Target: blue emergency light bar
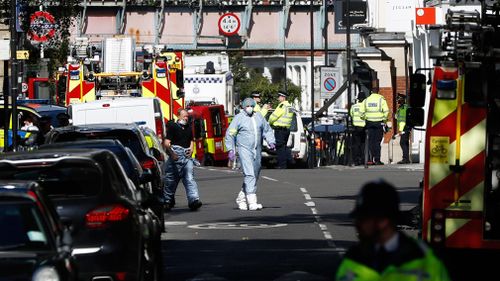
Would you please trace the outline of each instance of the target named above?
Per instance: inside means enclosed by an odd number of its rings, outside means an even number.
[[[18,99],[17,101],[16,99],[16,104],[20,105],[27,104],[42,104],[47,105],[51,104],[49,99]]]

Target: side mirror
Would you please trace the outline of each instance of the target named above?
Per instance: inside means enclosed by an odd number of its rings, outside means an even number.
[[[181,88],[177,90],[176,94],[177,98],[175,99],[181,99],[185,97],[185,92],[183,88]]]
[[[157,148],[153,147],[150,150],[150,151],[153,156],[154,157],[159,161],[163,161],[165,160],[163,155]]]
[[[140,176],[140,183],[147,183],[152,181],[153,179],[153,175],[151,171],[151,170],[147,169],[149,170],[144,170],[142,174]]]
[[[426,86],[426,76],[423,74],[413,74],[410,76],[410,80],[409,99],[410,107],[415,108],[421,108],[425,106]]]
[[[424,125],[424,114],[425,116],[424,109],[422,108],[408,108],[407,113],[407,121],[409,126],[414,127],[419,127]]]

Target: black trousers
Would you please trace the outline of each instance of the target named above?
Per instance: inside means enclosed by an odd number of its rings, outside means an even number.
[[[355,165],[359,165],[364,163],[364,151],[366,135],[365,128],[363,127],[358,127],[354,126],[354,129],[352,137],[352,146],[353,158]]]
[[[400,137],[400,144],[402,151],[403,155],[402,160],[405,161],[409,161],[409,148],[410,132],[408,131],[404,131],[404,135],[403,133]]]
[[[290,157],[289,156],[289,151],[287,147],[287,144],[290,133],[290,129],[280,128],[274,128],[275,137],[276,143],[277,157],[278,163],[277,168],[281,168],[283,169],[287,168],[287,161]]]
[[[369,138],[369,148],[372,159],[375,163],[380,161],[381,149],[381,142],[383,138],[383,134],[384,134],[382,122],[373,122],[367,121],[366,124],[367,131]]]

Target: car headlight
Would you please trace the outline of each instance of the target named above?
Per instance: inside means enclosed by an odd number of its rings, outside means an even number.
[[[59,281],[60,279],[58,274],[55,268],[46,266],[40,268],[35,272],[33,276],[32,281]]]

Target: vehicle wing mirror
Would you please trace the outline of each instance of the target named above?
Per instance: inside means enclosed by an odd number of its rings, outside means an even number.
[[[152,170],[146,169],[148,170],[144,170],[142,174],[140,176],[140,182],[143,183],[147,183],[152,181],[153,179],[153,175],[151,171]]]
[[[409,126],[414,127],[420,127],[424,125],[424,114],[425,116],[424,109],[422,108],[408,108],[407,113],[407,121]]]
[[[154,147],[153,146],[150,150],[152,155],[159,161],[163,161],[165,160],[162,153],[156,148]]]
[[[421,108],[425,106],[426,86],[426,76],[423,74],[413,74],[410,76],[410,80],[409,99],[410,107],[415,108]]]

